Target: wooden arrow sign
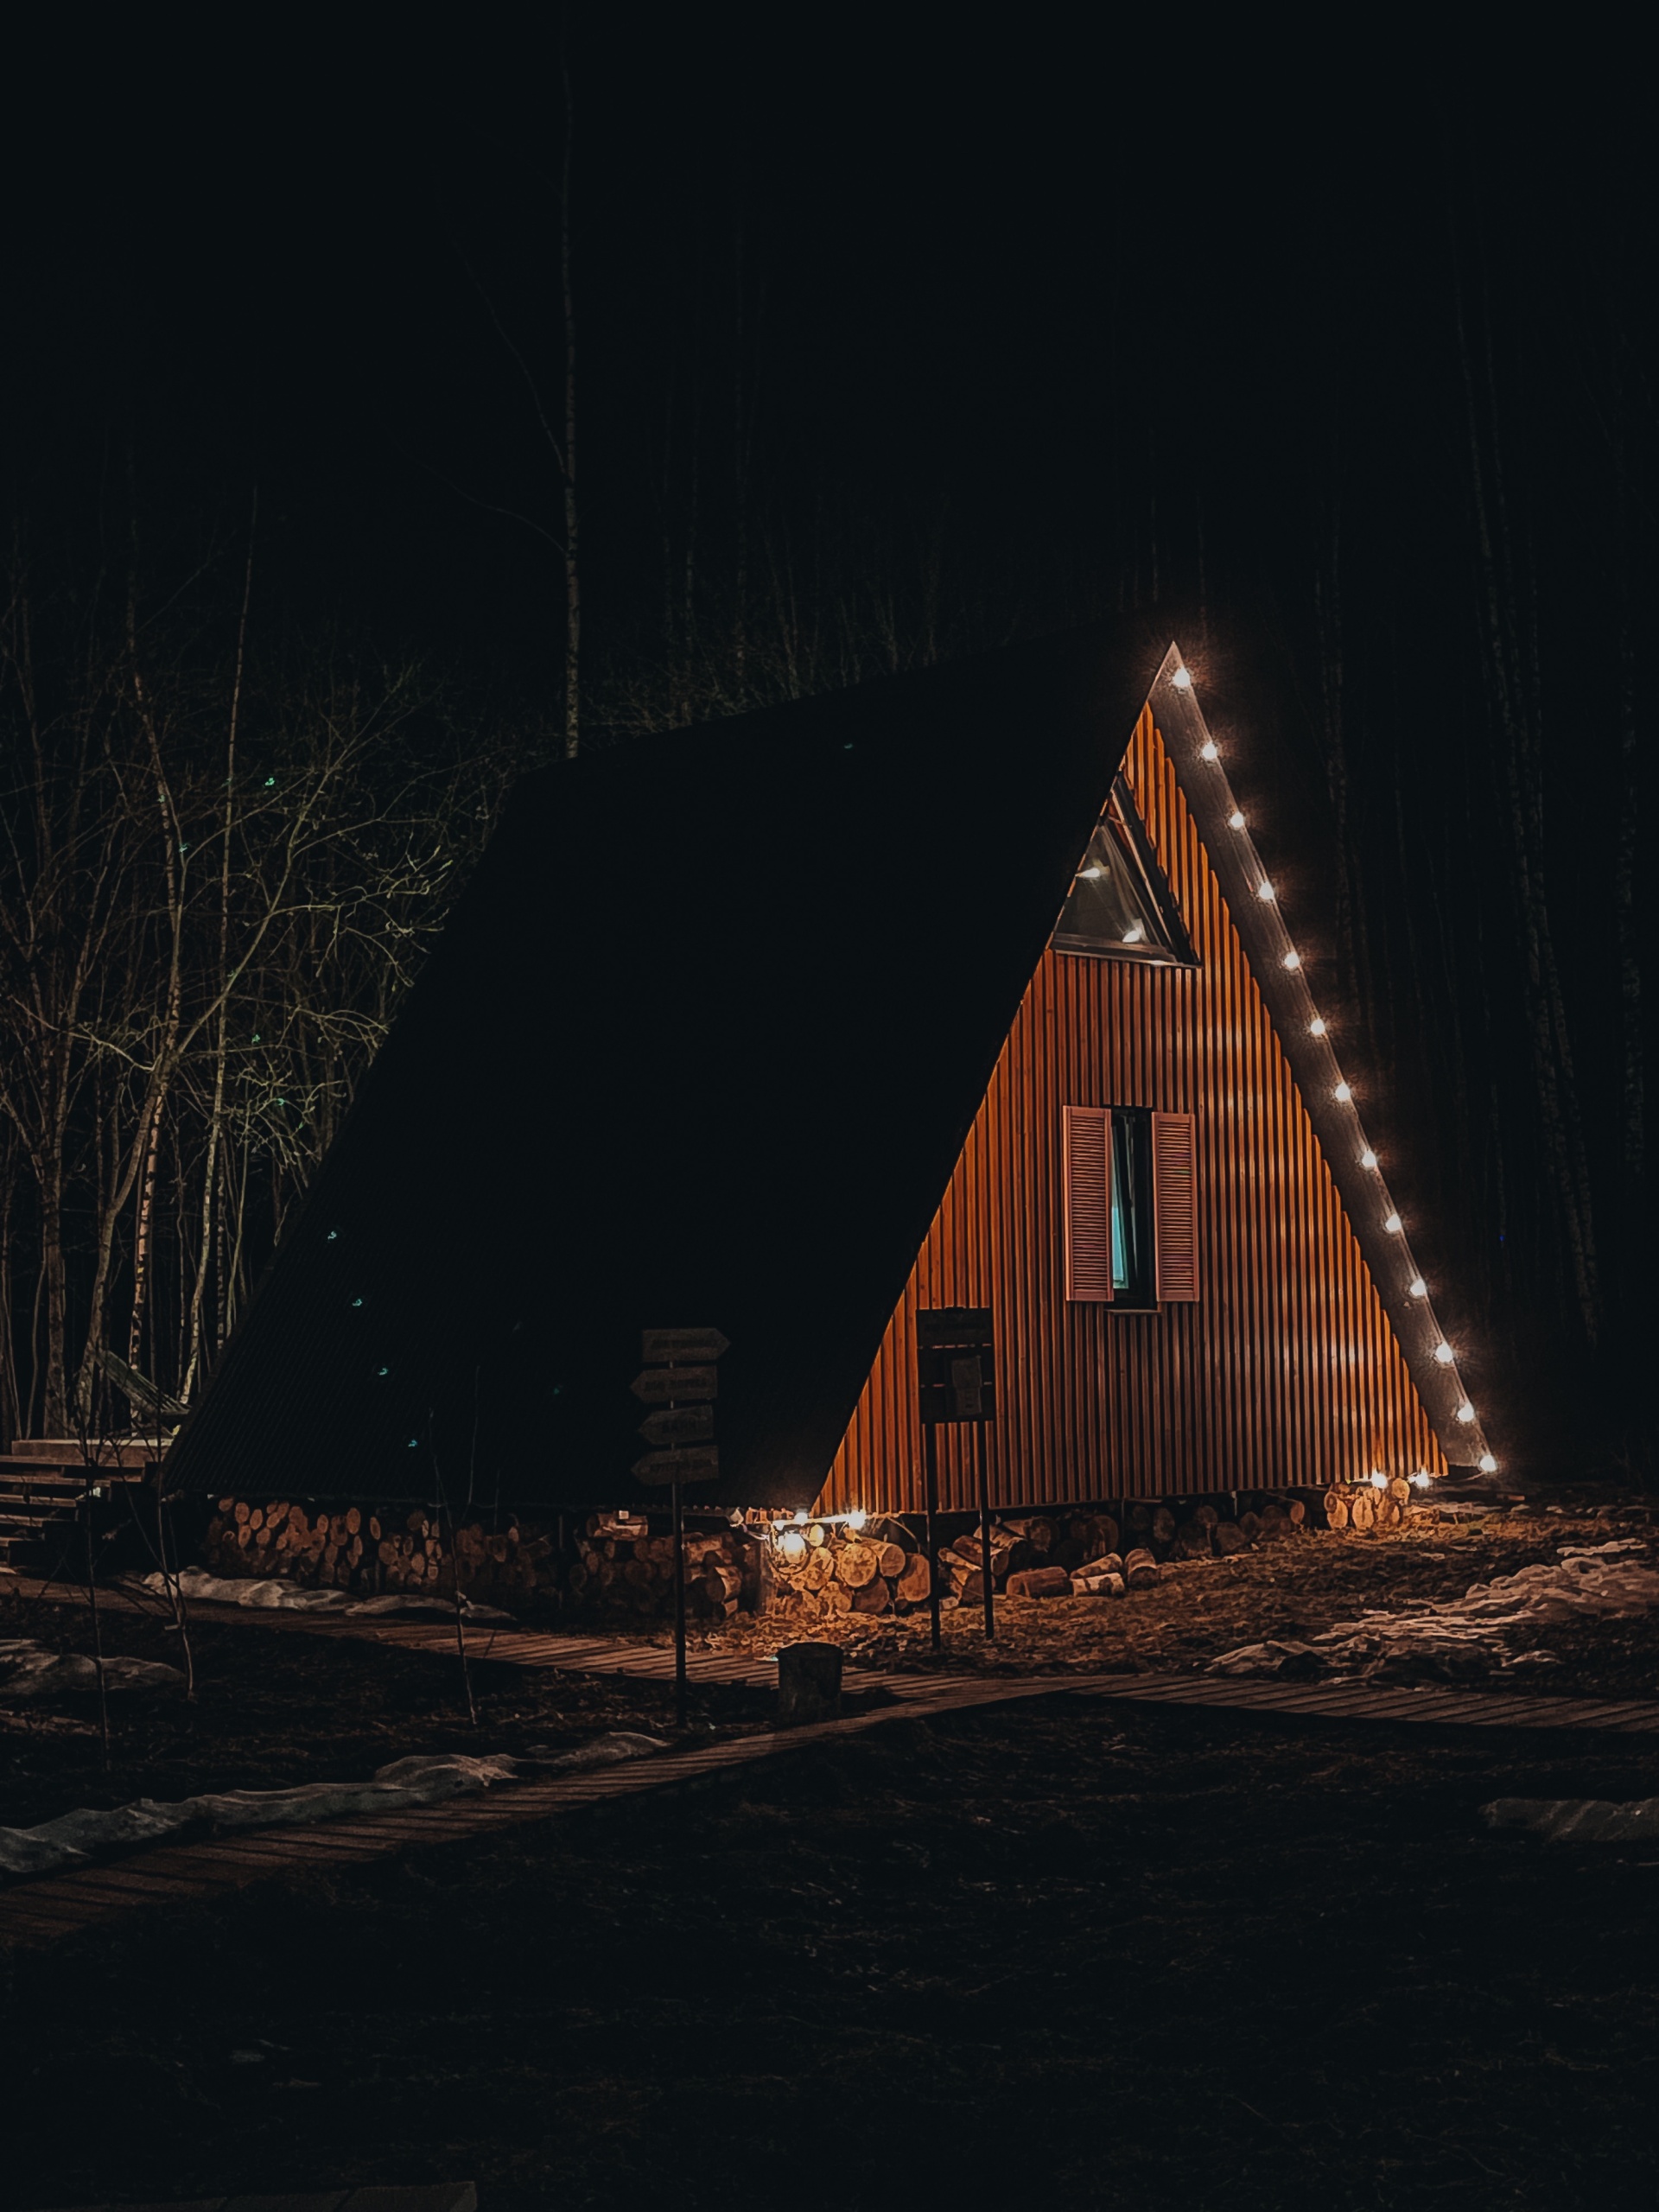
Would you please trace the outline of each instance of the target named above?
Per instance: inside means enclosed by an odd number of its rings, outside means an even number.
[[[639,1427],[638,1433],[654,1446],[676,1445],[711,1439],[714,1432],[714,1407],[709,1403],[703,1403],[655,1411]]]
[[[633,1463],[632,1471],[636,1478],[645,1484],[662,1485],[676,1483],[693,1483],[711,1478],[719,1473],[718,1448],[712,1446],[699,1448],[652,1452]]]
[[[711,1328],[692,1329],[646,1330],[642,1332],[642,1360],[648,1363],[678,1363],[715,1362],[729,1348],[729,1342],[719,1330]]]
[[[677,1368],[654,1368],[643,1370],[629,1386],[632,1393],[645,1404],[664,1405],[672,1401],[691,1402],[714,1399],[717,1395],[717,1370],[712,1365]]]

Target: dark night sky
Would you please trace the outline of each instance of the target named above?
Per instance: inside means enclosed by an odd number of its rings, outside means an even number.
[[[1454,79],[1413,85],[1416,57],[1229,52],[1195,40],[1094,50],[1053,32],[1004,45],[894,34],[838,13],[726,38],[598,12],[573,29],[578,135],[575,190],[591,617],[601,643],[650,558],[665,378],[728,345],[739,232],[763,466],[799,506],[838,484],[944,499],[966,529],[1114,550],[1124,503],[1165,505],[1166,561],[1186,558],[1192,509],[1208,508],[1212,560],[1249,559],[1245,537],[1284,530],[1282,445],[1307,433],[1343,360],[1362,407],[1412,419],[1432,445],[1457,429],[1424,417],[1421,352],[1442,341],[1449,136],[1466,102]],[[468,261],[537,366],[551,367],[560,95],[552,35],[475,29],[391,54],[299,37],[273,22],[238,49],[59,54],[11,147],[8,471],[34,518],[124,511],[129,460],[149,535],[238,515],[257,478],[268,515],[268,590],[288,612],[334,611],[534,669],[551,558],[536,540],[458,500],[425,470],[540,513],[550,493],[522,393],[464,264]],[[1487,79],[1473,121],[1510,162],[1526,128]]]
[[[1545,754],[1549,890],[1597,1199],[1611,1228],[1650,1218],[1619,1107],[1629,1020],[1612,984],[1608,824],[1647,798],[1646,742],[1621,691],[1640,657],[1651,570],[1650,188],[1634,91],[1588,48],[1409,40],[1402,22],[1271,41],[1187,20],[1132,39],[1033,19],[912,25],[829,10],[745,27],[592,10],[571,18],[588,670],[612,677],[656,646],[664,505],[683,507],[695,454],[708,560],[730,535],[734,372],[752,423],[750,502],[772,546],[835,543],[842,574],[902,573],[930,532],[945,542],[976,641],[1055,626],[1129,599],[1196,600],[1282,665],[1305,711],[1273,759],[1327,821],[1333,747],[1347,763],[1352,868],[1372,935],[1342,980],[1377,1007],[1370,1048],[1394,1076],[1397,1118],[1437,1124],[1421,1179],[1526,1361],[1572,1336],[1538,1117],[1522,1101],[1534,1077],[1505,798],[1513,747],[1487,664],[1470,423],[1483,449]],[[556,524],[556,486],[486,298],[551,390],[556,376],[557,29],[453,20],[391,45],[271,15],[207,48],[73,29],[13,71],[6,153],[4,425],[0,491],[36,566],[72,579],[122,558],[133,524],[155,574],[186,574],[212,543],[231,559],[257,482],[262,512],[257,612],[268,633],[334,624],[375,649],[418,648],[487,716],[551,721],[561,650],[557,556],[533,533],[467,503],[441,479]],[[1613,1305],[1651,1297],[1644,1229],[1611,1262]],[[1631,958],[1652,973],[1652,913],[1643,902]],[[1563,1404],[1589,1371],[1573,1351],[1552,1389]],[[1330,936],[1331,883],[1309,887]]]

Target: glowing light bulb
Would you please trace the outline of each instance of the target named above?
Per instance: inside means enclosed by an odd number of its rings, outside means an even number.
[[[1378,1489],[1386,1489],[1389,1478],[1386,1474],[1378,1471],[1373,1471],[1368,1478],[1370,1486]]]
[[[1200,758],[1208,762],[1215,762],[1219,757],[1217,747],[1213,740],[1206,740],[1200,748]]]
[[[1145,934],[1144,925],[1137,919],[1123,935],[1122,941],[1127,944],[1134,944],[1142,940]]]
[[[1316,1015],[1309,1023],[1309,1033],[1317,1037],[1322,1037],[1327,1033],[1327,1024],[1324,1019]]]
[[[1294,971],[1301,966],[1300,954],[1293,949],[1283,955],[1281,963],[1286,969]]]
[[[1359,1157],[1359,1164],[1367,1170],[1375,1170],[1378,1164],[1377,1156],[1373,1149],[1366,1148]]]
[[[1386,1231],[1390,1234],[1398,1234],[1402,1232],[1403,1224],[1401,1217],[1395,1212],[1390,1214],[1385,1220],[1383,1225]]]
[[[1425,1299],[1427,1294],[1427,1287],[1423,1278],[1416,1275],[1408,1285],[1408,1294],[1414,1299]]]
[[[1489,1452],[1482,1455],[1478,1464],[1480,1471],[1489,1474],[1497,1472],[1498,1464],[1494,1455]]]
[[[1455,1356],[1452,1349],[1448,1343],[1442,1341],[1434,1346],[1433,1356],[1436,1362],[1445,1367],[1452,1364]]]
[[[1235,810],[1229,818],[1229,826],[1236,832],[1243,830],[1246,825],[1245,817],[1242,810]]]
[[[861,1530],[866,1524],[868,1516],[861,1510],[855,1510],[847,1515],[847,1525],[855,1531]]]
[[[1461,1423],[1465,1425],[1471,1424],[1476,1418],[1475,1410],[1471,1403],[1465,1400],[1457,1409],[1456,1418]]]
[[[804,1526],[808,1520],[808,1515],[804,1510],[799,1510],[796,1514],[794,1517],[797,1525]]]
[[[1408,1478],[1412,1486],[1421,1490],[1428,1488],[1432,1478],[1427,1471],[1416,1471]]]
[[[1184,691],[1191,689],[1192,681],[1190,671],[1183,665],[1174,671],[1170,679],[1173,688]]]
[[[1275,894],[1271,882],[1264,880],[1258,887],[1257,895],[1259,899],[1265,903],[1272,903],[1274,899]]]
[[[1352,1097],[1351,1087],[1344,1081],[1341,1081],[1335,1086],[1332,1096],[1340,1103],[1349,1103]]]
[[[791,1528],[785,1531],[779,1541],[779,1549],[783,1557],[791,1563],[797,1563],[805,1555],[807,1546],[805,1539],[797,1529]]]
[[[1098,879],[1104,872],[1102,867],[1096,864],[1084,868],[1080,872],[1080,875],[1083,880],[1093,880]]]

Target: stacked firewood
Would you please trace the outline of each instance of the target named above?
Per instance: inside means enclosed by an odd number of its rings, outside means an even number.
[[[897,1522],[855,1529],[840,1522],[812,1522],[774,1532],[769,1548],[769,1608],[809,1621],[839,1613],[877,1614],[925,1603],[931,1587],[928,1564],[917,1536]]]
[[[1158,1565],[1149,1550],[1132,1547],[1128,1557],[1120,1549],[1122,1533],[1116,1518],[1103,1511],[1065,1517],[1046,1515],[999,1519],[992,1524],[990,1570],[993,1591],[1016,1599],[1122,1595],[1128,1587],[1143,1587],[1158,1578]],[[942,1566],[950,1573],[952,1596],[958,1605],[982,1602],[984,1561],[977,1528],[956,1537],[942,1556]]]
[[[380,1521],[354,1506],[334,1511],[280,1500],[266,1504],[222,1497],[206,1536],[206,1562],[212,1571],[232,1576],[279,1577],[310,1586],[355,1588],[369,1584],[382,1531]]]
[[[575,1541],[575,1556],[567,1570],[566,1586],[572,1605],[579,1610],[625,1611],[643,1618],[664,1619],[673,1613],[674,1539],[667,1530],[653,1534],[643,1516],[592,1514]],[[728,1527],[714,1531],[688,1531],[683,1537],[688,1615],[701,1621],[728,1618],[738,1611],[758,1572],[747,1555],[753,1548],[747,1539]]]
[[[280,1501],[264,1504],[223,1497],[206,1534],[205,1560],[210,1570],[229,1576],[277,1577],[309,1586],[333,1586],[369,1595],[398,1591],[448,1597],[455,1588],[456,1571],[464,1593],[493,1597],[535,1588],[538,1565],[553,1549],[550,1539],[528,1534],[514,1523],[492,1530],[480,1519],[460,1525],[448,1539],[437,1515],[419,1508],[381,1515],[357,1506],[335,1509]]]
[[[989,1569],[993,1591],[1010,1598],[1116,1597],[1154,1585],[1168,1560],[1231,1557],[1252,1546],[1288,1535],[1306,1523],[1306,1504],[1288,1494],[1252,1494],[1231,1516],[1206,1502],[1180,1506],[1136,1501],[1119,1508],[1122,1518],[1103,1510],[999,1516],[991,1522]],[[919,1532],[894,1520],[858,1530],[826,1520],[773,1528],[768,1552],[770,1606],[809,1620],[837,1612],[906,1612],[927,1604],[930,1586],[928,1563]],[[945,1608],[982,1603],[984,1562],[977,1522],[956,1534],[942,1535],[939,1560],[941,1605]]]
[[[1325,1495],[1324,1508],[1326,1522],[1332,1529],[1363,1535],[1386,1535],[1402,1529],[1413,1505],[1410,1484],[1403,1478],[1395,1475],[1384,1485],[1366,1484],[1348,1487],[1334,1487]]]

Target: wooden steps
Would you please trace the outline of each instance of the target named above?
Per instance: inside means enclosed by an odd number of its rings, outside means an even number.
[[[154,1441],[103,1440],[84,1450],[75,1439],[21,1439],[0,1457],[0,1567],[18,1567],[24,1555],[48,1541],[53,1531],[67,1526],[90,1484],[103,1491],[118,1484],[143,1483],[157,1459]]]

